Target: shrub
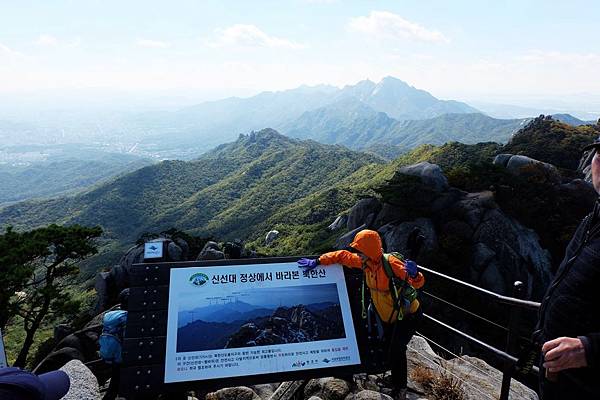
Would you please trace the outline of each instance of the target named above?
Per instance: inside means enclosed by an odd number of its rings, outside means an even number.
[[[429,368],[422,366],[416,366],[411,372],[411,378],[425,389],[426,393],[431,399],[438,400],[463,400],[467,398],[461,382],[458,378],[452,375],[450,371],[444,370],[437,372]]]

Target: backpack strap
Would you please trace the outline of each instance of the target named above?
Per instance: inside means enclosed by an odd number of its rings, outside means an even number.
[[[399,279],[394,273],[388,258],[391,256],[397,257],[400,261],[404,261],[404,257],[399,253],[395,252],[393,253],[384,253],[382,257],[384,270],[388,278],[389,282],[389,290],[393,300],[395,307],[398,303],[399,296],[402,289],[399,291],[394,281],[394,278]]]
[[[388,257],[392,256],[404,262],[405,260],[401,253],[395,252],[390,253],[384,253],[382,257],[384,270],[389,280],[389,291],[392,298],[393,308],[394,312],[390,315],[390,320],[387,322],[391,324],[393,315],[396,311],[397,319],[400,320],[404,318],[404,311],[401,306],[402,296],[403,293],[408,284],[407,280],[401,280],[393,271]],[[400,288],[396,283],[397,279],[402,281]]]
[[[362,276],[361,297],[361,315],[362,319],[366,319],[367,317],[367,310],[365,306],[365,265],[363,262],[362,269]]]

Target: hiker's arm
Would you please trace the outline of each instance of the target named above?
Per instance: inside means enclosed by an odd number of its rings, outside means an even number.
[[[595,367],[600,366],[600,332],[596,332],[588,335],[579,337],[583,344],[585,352],[588,367]]]
[[[356,254],[350,252],[346,250],[340,250],[338,251],[329,252],[324,254],[319,257],[319,264],[324,265],[341,264],[347,267],[354,268],[362,268],[362,261],[361,257]]]
[[[414,278],[409,277],[403,261],[400,260],[394,257],[390,257],[389,260],[394,273],[397,276],[401,279],[406,280],[415,288],[418,289],[424,285],[425,281],[424,277],[419,271]]]

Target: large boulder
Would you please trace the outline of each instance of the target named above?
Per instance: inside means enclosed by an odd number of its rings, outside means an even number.
[[[332,231],[338,230],[347,225],[347,216],[345,215],[339,215],[328,227],[328,229]]]
[[[184,261],[183,255],[183,251],[180,246],[175,243],[171,241],[169,241],[167,246],[167,250],[168,258],[170,261]]]
[[[138,245],[130,248],[120,260],[119,265],[123,266],[126,270],[134,264],[142,263],[144,255],[144,245]]]
[[[233,387],[221,389],[214,392],[208,393],[205,398],[207,400],[262,400],[251,388],[243,386],[238,387]]]
[[[480,359],[468,356],[463,356],[447,360],[437,355],[431,348],[426,340],[418,336],[414,336],[408,345],[407,356],[409,375],[408,388],[420,393],[426,393],[426,398],[443,398],[445,397],[433,396],[429,397],[431,393],[431,382],[443,391],[448,389],[450,384],[456,387],[454,393],[461,392],[464,400],[478,400],[484,398],[499,398],[502,379],[502,372],[492,367]],[[519,382],[512,379],[509,399],[523,399],[538,400],[535,392]],[[417,398],[414,394],[409,392],[409,398]]]
[[[366,229],[366,225],[362,225],[348,232],[343,235],[336,241],[335,248],[339,250],[342,250],[347,248],[352,242],[357,233],[364,229]]]
[[[189,254],[189,249],[190,251],[189,244],[184,239],[180,238],[176,238],[172,240],[174,241],[174,243],[178,246],[181,252],[181,255],[180,260],[183,261],[188,260]]]
[[[265,245],[267,246],[269,245],[278,238],[279,234],[279,231],[275,230],[272,230],[268,232],[265,237]]]
[[[195,260],[214,260],[225,259],[225,255],[223,251],[222,251],[217,243],[213,241],[208,241],[203,248]]]
[[[496,156],[493,163],[497,165],[503,166],[511,173],[517,176],[530,177],[537,177],[545,181],[553,183],[559,183],[561,180],[561,176],[559,171],[554,165],[537,160],[526,156],[520,155],[501,154]]]
[[[487,210],[499,208],[494,198],[494,194],[490,191],[482,191],[484,192],[467,193],[456,203],[447,212],[464,221],[471,226],[471,228],[476,229],[482,221],[483,216]]]
[[[422,183],[439,192],[446,190],[448,187],[448,183],[447,179],[438,165],[427,162],[423,162],[411,165],[400,168],[399,172],[406,175],[417,176],[421,178]]]
[[[343,400],[350,392],[350,387],[349,383],[341,379],[329,377],[327,378],[313,379],[308,382],[304,390],[304,397],[308,398],[315,395],[323,400]]]
[[[466,399],[478,400],[484,398],[500,398],[501,383],[503,378],[503,373],[478,358],[467,356],[460,356],[462,357],[452,359],[446,363],[445,368],[452,373],[453,377],[467,383],[461,385]],[[509,399],[538,400],[536,392],[530,389],[521,383],[514,379],[511,382]],[[448,371],[447,375],[451,374]]]
[[[520,280],[526,284],[528,298],[540,299],[550,281],[551,261],[549,252],[541,247],[538,235],[532,230],[524,227],[519,222],[503,213],[498,209],[487,210],[480,224],[473,235],[474,251],[472,258],[478,265],[478,270],[482,271],[476,281],[491,290],[504,294],[512,294],[512,285],[514,281]],[[481,251],[482,247],[476,244],[481,243],[496,254],[491,258],[484,254],[483,258],[487,258],[487,263],[483,262]],[[498,282],[499,277],[504,278]]]
[[[390,396],[386,394],[371,390],[362,390],[354,395],[353,399],[356,400],[392,400],[394,399]]]
[[[381,210],[381,204],[377,198],[366,198],[358,201],[349,212],[347,223],[347,230],[353,230],[362,225],[371,226],[380,210]]]
[[[273,394],[276,391],[279,384],[275,383],[271,384],[262,384],[254,385],[250,387],[262,400],[268,400]]]
[[[99,272],[96,276],[95,282],[96,298],[96,304],[95,308],[94,313],[98,314],[105,310],[111,302],[111,295],[110,291],[114,288],[113,279],[111,276],[110,272]]]
[[[584,153],[581,158],[578,166],[577,171],[584,175],[585,181],[591,183],[591,162],[595,154],[595,151],[591,150]]]
[[[61,400],[96,400],[100,399],[99,385],[95,375],[80,361],[74,360],[69,362],[60,369],[68,375],[70,379],[70,388],[67,394]]]
[[[180,242],[184,248],[190,248],[184,240],[179,238],[174,241],[170,238],[166,237],[159,237],[157,238],[148,239],[147,242],[166,242],[165,244],[166,254],[164,254],[164,258],[168,261],[184,261],[185,251],[179,244]],[[144,261],[144,244],[139,244],[129,249],[121,259],[119,263],[126,271],[132,264],[141,263]]]
[[[73,327],[67,324],[58,324],[58,325],[54,327],[54,340],[57,344],[59,342],[67,336],[73,333],[75,330]]]
[[[380,211],[376,217],[373,223],[373,228],[378,229],[383,226],[390,223],[397,223],[407,218],[407,214],[405,210],[398,206],[387,203],[383,203]]]
[[[437,236],[434,225],[432,220],[425,218],[419,218],[413,221],[403,222],[399,224],[387,224],[378,229],[383,241],[385,252],[391,252],[396,251],[406,255],[408,254],[407,243],[408,238],[413,229],[418,228],[424,236],[425,240],[421,249],[421,253],[431,253],[437,249]]]
[[[84,362],[86,361],[81,351],[75,348],[69,347],[63,347],[63,348],[56,350],[52,352],[42,360],[38,366],[33,370],[34,373],[39,374],[48,372],[59,369],[66,364],[74,360],[78,360]]]

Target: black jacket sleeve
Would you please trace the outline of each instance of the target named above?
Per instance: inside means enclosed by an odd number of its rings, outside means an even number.
[[[583,336],[580,337],[585,349],[586,359],[588,367],[596,367],[600,366],[600,332],[594,333]]]

